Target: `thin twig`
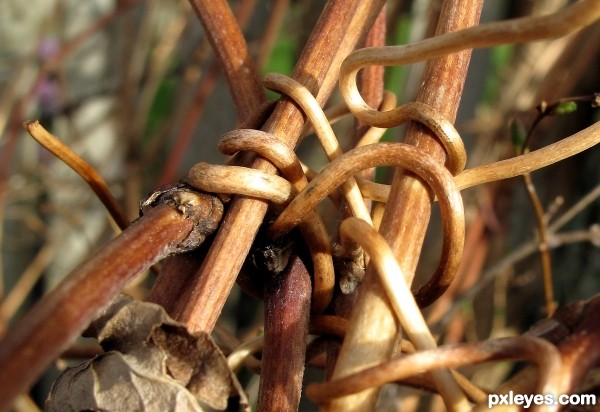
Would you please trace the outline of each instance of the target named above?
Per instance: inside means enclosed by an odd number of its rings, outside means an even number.
[[[120,205],[110,191],[106,183],[95,169],[67,146],[41,126],[38,121],[29,121],[24,124],[26,129],[32,137],[55,156],[61,160],[71,168],[84,179],[105,206],[113,219],[122,230],[129,226],[129,221],[125,215]]]
[[[36,283],[43,274],[48,265],[54,257],[56,253],[57,245],[55,241],[49,240],[40,250],[19,278],[17,282],[3,300],[0,309],[0,315],[4,323],[12,318]]]
[[[548,233],[544,210],[536,190],[530,173],[526,173],[522,177],[528,196],[533,207],[539,239],[539,250],[542,267],[544,291],[545,296],[546,314],[550,318],[556,309],[557,305],[554,299],[551,261],[548,244]]]
[[[445,313],[436,326],[435,330],[443,330],[448,322],[461,307],[464,302],[468,300],[472,300],[484,287],[496,277],[505,272],[519,262],[535,253],[539,249],[537,239],[532,239],[517,246],[514,251],[510,253],[494,265],[485,271],[480,277],[477,283],[457,296],[452,305]],[[558,233],[550,232],[549,248],[552,249],[575,243],[586,242],[590,242],[595,245],[600,244],[600,230],[594,226],[588,230],[579,230],[570,232]]]
[[[570,221],[580,213],[584,209],[600,197],[600,185],[598,185],[578,201],[551,224],[550,224],[548,228],[550,232],[556,232]],[[599,132],[600,135],[600,129]]]

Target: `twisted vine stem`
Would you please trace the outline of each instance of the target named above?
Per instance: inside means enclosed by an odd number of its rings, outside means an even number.
[[[392,65],[407,64],[439,57],[449,53],[470,48],[537,40],[564,34],[589,24],[600,17],[600,3],[588,0],[584,0],[552,15],[527,18],[481,26],[441,36],[408,46],[362,49],[350,55],[342,65],[340,86],[348,107],[358,119],[375,128],[394,127],[408,120],[420,122],[434,132],[445,148],[448,168],[457,178],[446,179],[446,187],[456,186],[460,189],[533,171],[580,152],[600,142],[600,126],[595,125],[569,138],[539,150],[508,160],[463,171],[466,155],[460,138],[450,123],[429,106],[413,103],[382,112],[370,108],[362,99],[356,85],[356,75],[361,68],[371,65]],[[344,192],[353,204],[352,211],[355,216],[363,213],[361,202],[357,202],[355,181],[352,176],[359,171],[373,166],[400,165],[416,173],[430,184],[436,184],[436,179],[448,173],[433,161],[429,163],[424,154],[417,149],[399,144],[378,144],[364,148],[358,148],[340,157],[339,144],[329,136],[334,136],[320,109],[313,111],[310,96],[300,86],[277,75],[268,75],[265,80],[267,88],[282,91],[295,100],[307,115],[321,140],[332,163],[299,193],[287,196],[289,204],[270,227],[271,234],[279,235],[298,225],[320,200],[341,185],[346,185]],[[464,225],[461,200],[459,195],[449,208],[444,200],[442,207],[446,227],[455,226],[454,233],[460,233],[456,226]],[[445,241],[442,266],[446,268],[459,263],[462,242],[464,237],[464,227],[461,240],[448,247],[449,241]],[[437,298],[449,284],[451,277],[436,276],[425,286],[437,291],[421,299],[421,303],[429,303]],[[394,161],[384,156],[393,150],[396,155]],[[370,183],[363,182],[362,187],[374,187]],[[459,403],[450,403],[455,408],[461,408]],[[296,173],[300,162],[294,161]],[[410,158],[419,160],[412,164]],[[376,200],[385,200],[382,195]],[[242,144],[237,149],[245,149]]]

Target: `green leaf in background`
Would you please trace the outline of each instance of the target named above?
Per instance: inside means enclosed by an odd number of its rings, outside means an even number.
[[[483,96],[483,105],[492,105],[498,97],[500,89],[505,82],[502,73],[512,60],[514,52],[514,45],[502,45],[493,48],[491,51],[491,55],[490,59],[491,63],[491,68],[485,80]]]
[[[287,75],[291,75],[297,56],[297,43],[295,38],[291,36],[282,29],[279,34],[278,39],[268,60],[263,70],[263,74],[272,72]],[[271,91],[267,91],[267,95],[270,100],[278,99],[280,95]]]
[[[514,119],[510,125],[510,131],[512,144],[516,151],[520,153],[524,144],[526,139],[527,133],[524,126],[518,119]]]
[[[391,67],[387,67],[385,73],[385,87],[399,96],[401,96],[407,80],[409,66],[393,66]],[[405,44],[409,41],[411,24],[411,19],[409,15],[403,14],[398,25],[397,23],[396,28],[395,33],[392,33],[391,43],[396,45]]]
[[[562,102],[557,105],[554,111],[555,115],[563,115],[575,112],[577,109],[577,103],[574,101],[569,101],[565,102]]]

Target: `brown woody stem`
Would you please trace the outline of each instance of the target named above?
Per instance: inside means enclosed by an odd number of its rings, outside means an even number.
[[[74,270],[52,291],[41,300],[19,323],[19,327],[11,329],[0,343],[0,410],[5,410],[19,393],[30,387],[49,364],[60,355],[93,319],[97,311],[117,295],[130,280],[166,256],[179,250],[195,232],[204,219],[212,220],[212,213],[195,215],[198,219],[189,218],[189,204],[172,206],[161,203],[131,225],[93,257]],[[207,207],[208,195],[199,195],[197,207]]]
[[[256,108],[266,101],[264,90],[261,83],[257,68],[249,52],[247,44],[235,17],[228,3],[224,0],[190,0],[191,5],[202,23],[213,50],[217,56],[224,70],[238,114],[238,119],[242,121],[248,118]]]
[[[257,108],[264,107],[266,99],[257,68],[252,60],[240,26],[244,26],[248,19],[248,4],[238,10],[239,23],[226,1],[189,0],[192,5],[204,28],[219,63],[223,67],[237,110],[238,122],[248,121],[254,115]],[[177,318],[175,307],[184,292],[194,281],[194,277],[206,253],[204,249],[189,254],[173,256],[165,261],[151,294],[150,300],[163,305],[170,315]],[[161,181],[169,184],[178,164],[176,158],[182,154],[187,144],[185,140],[190,140],[194,121],[198,116],[204,101],[212,88],[217,76],[216,66],[212,65],[197,92],[193,105],[189,110],[174,152],[167,162],[167,167]]]
[[[258,404],[257,411],[290,411],[297,410],[299,405],[303,374],[308,332],[311,294],[311,284],[309,275],[301,259],[296,256],[290,260],[287,268],[280,276],[272,277],[266,282],[265,291],[265,331]]]
[[[389,359],[398,333],[398,325],[381,284],[370,266],[353,313],[333,377],[338,378]],[[390,245],[404,272],[412,281],[431,212],[431,199],[427,188],[410,174],[398,170],[394,178],[389,201],[386,207],[381,226],[381,232]],[[455,119],[470,58],[470,50],[435,59],[429,62],[424,74],[424,83],[417,97],[418,102],[425,103],[438,110],[440,114],[450,121]],[[483,1],[479,0],[449,0],[444,2],[436,34],[457,30],[477,24]],[[441,163],[445,161],[444,149],[428,130],[417,124],[410,124],[405,141],[417,146]],[[330,410],[343,410],[348,411],[373,410],[379,389],[373,388],[354,395],[341,398],[331,402]]]

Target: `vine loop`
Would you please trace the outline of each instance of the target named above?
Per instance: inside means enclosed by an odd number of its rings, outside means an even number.
[[[271,234],[278,236],[287,232],[300,223],[305,216],[325,197],[338,187],[340,183],[361,170],[373,167],[388,166],[403,167],[419,176],[433,191],[439,201],[443,219],[444,233],[441,261],[433,276],[416,293],[416,299],[420,306],[426,306],[436,300],[449,286],[458,268],[463,251],[465,227],[462,199],[450,172],[428,155],[416,147],[400,143],[380,143],[357,148],[349,151],[332,162],[308,184],[306,188],[296,195],[269,228]]]

